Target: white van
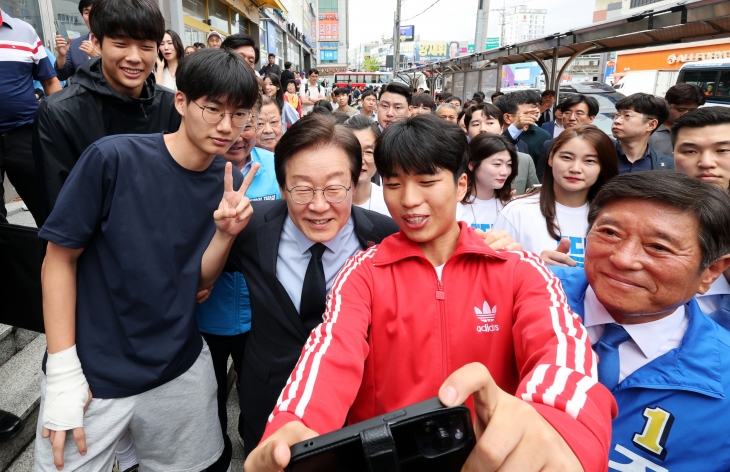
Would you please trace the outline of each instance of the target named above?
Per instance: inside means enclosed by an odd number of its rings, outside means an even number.
[[[714,106],[718,105],[730,107],[730,58],[726,59],[714,59],[706,60],[684,64],[681,68],[677,79],[677,83],[687,83],[699,86],[704,91],[706,98],[706,106],[710,105]]]

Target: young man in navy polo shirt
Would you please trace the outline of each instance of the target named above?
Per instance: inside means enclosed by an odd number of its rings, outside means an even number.
[[[141,469],[156,471],[199,471],[210,467],[223,452],[224,444],[217,415],[216,386],[210,354],[196,326],[194,310],[198,285],[215,277],[207,263],[218,252],[227,250],[252,213],[249,201],[244,195],[258,168],[257,164],[245,178],[221,157],[239,136],[259,95],[254,72],[236,53],[221,49],[207,49],[190,56],[178,69],[175,107],[183,118],[179,131],[171,134],[123,135],[104,138],[91,145],[76,164],[39,236],[49,241],[42,277],[48,354],[41,391],[41,411],[36,433],[35,466],[37,471],[67,470],[96,472],[111,469],[118,439],[130,429]]]
[[[0,151],[0,202],[4,194],[2,183],[4,171],[6,173],[36,220],[39,221],[41,206],[31,148],[32,125],[38,106],[32,80],[40,81],[47,96],[61,89],[56,73],[36,32],[31,25],[0,10],[0,85]],[[0,223],[6,223],[6,208],[0,204]]]

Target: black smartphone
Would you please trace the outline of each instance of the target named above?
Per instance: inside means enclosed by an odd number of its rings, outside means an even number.
[[[358,472],[369,472],[360,432],[388,424],[394,442],[400,472],[459,472],[476,443],[470,411],[465,405],[447,408],[437,398],[433,398],[315,438],[291,446],[291,459],[286,472],[333,472],[337,471]]]

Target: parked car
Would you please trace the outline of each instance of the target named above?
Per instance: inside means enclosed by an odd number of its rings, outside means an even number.
[[[611,129],[613,120],[617,112],[615,103],[626,96],[609,85],[601,82],[572,82],[560,84],[559,97],[560,102],[572,95],[577,94],[583,94],[591,96],[597,100],[599,105],[599,113],[594,120],[593,124],[606,133],[608,136],[613,137]]]

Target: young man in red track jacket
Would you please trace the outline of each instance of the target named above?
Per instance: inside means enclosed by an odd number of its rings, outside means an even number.
[[[605,471],[616,405],[610,393],[597,381],[596,358],[580,320],[569,308],[560,283],[536,255],[525,252],[494,252],[466,224],[456,222],[454,209],[467,190],[465,167],[468,160],[468,146],[459,127],[447,127],[435,116],[420,116],[394,124],[378,139],[375,162],[384,180],[384,195],[388,208],[401,231],[351,258],[336,277],[329,294],[323,323],[313,330],[269,420],[262,444],[247,457],[246,472],[281,470],[288,462],[290,444],[340,428],[345,421],[351,424],[438,395],[446,406],[462,403],[472,394],[478,442],[464,470],[570,470]]]

